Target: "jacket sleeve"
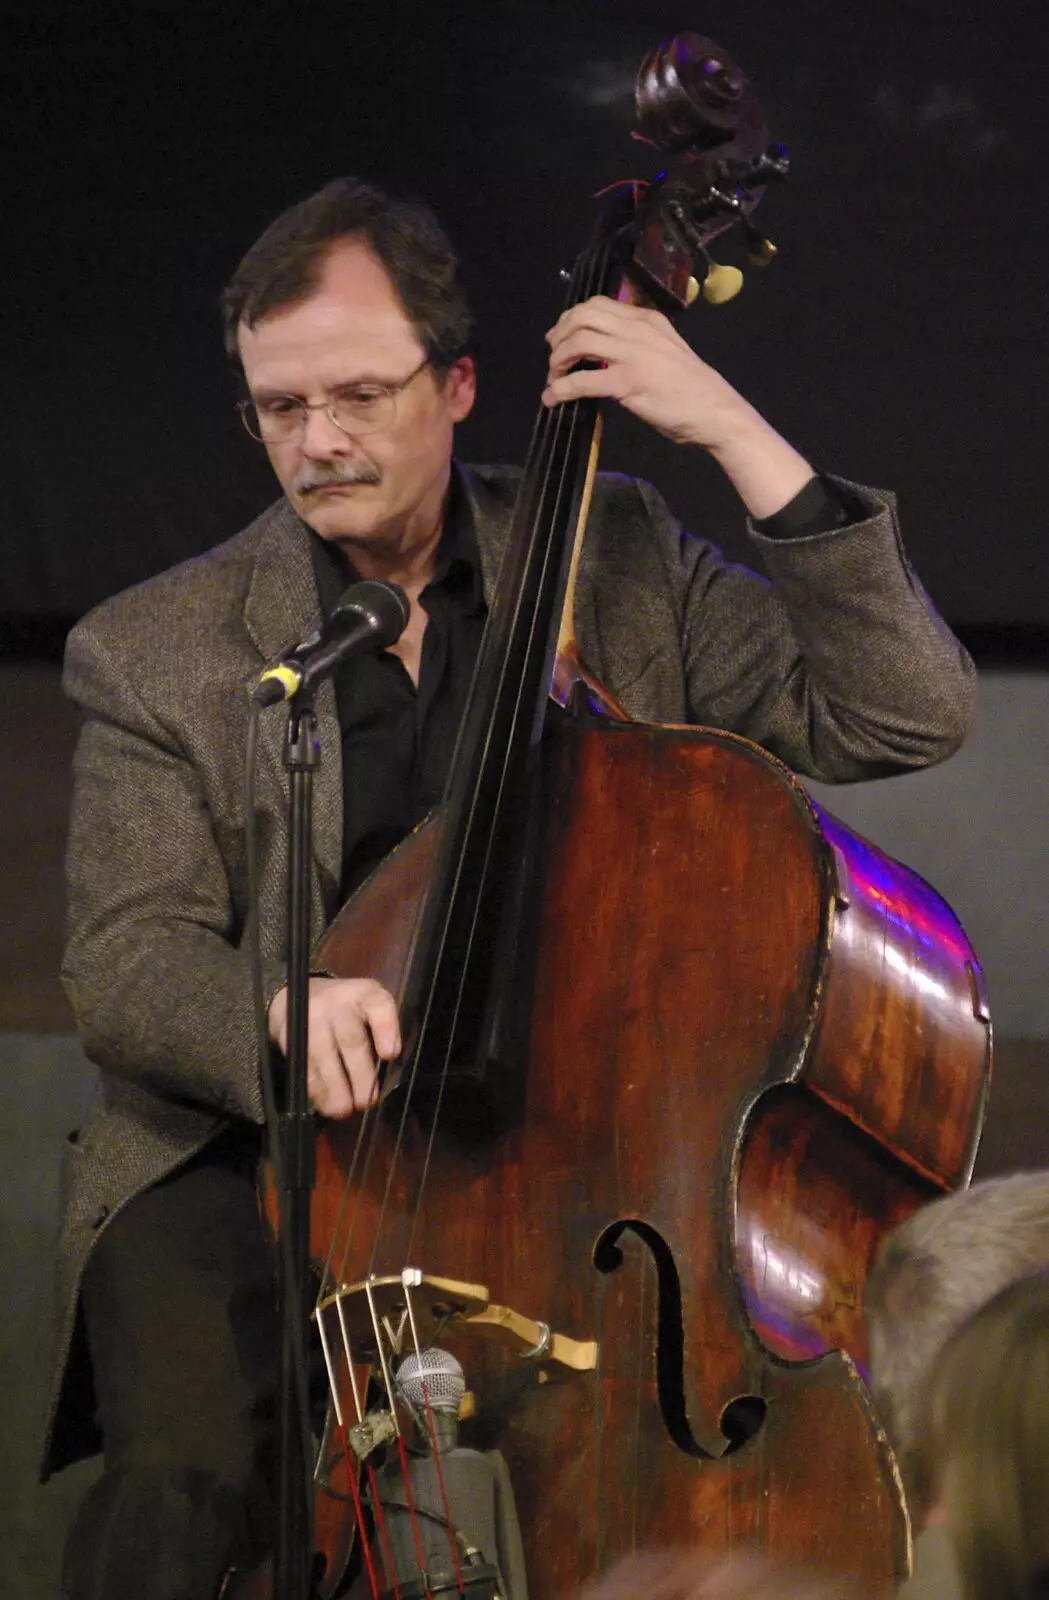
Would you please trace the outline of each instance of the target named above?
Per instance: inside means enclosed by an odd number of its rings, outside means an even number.
[[[649,512],[674,543],[680,592],[681,642],[690,720],[735,731],[767,748],[800,774],[828,782],[858,781],[939,762],[959,748],[974,718],[976,678],[971,660],[931,604],[904,556],[893,496],[837,480],[867,514],[840,529],[808,537],[772,540],[751,525],[750,533],[772,582],[745,568],[725,563],[714,549],[684,533],[654,491],[642,486]]]
[[[107,1072],[130,1078],[167,1099],[261,1122],[263,1110],[247,951],[238,948],[243,930],[199,769],[187,753],[170,721],[149,705],[107,645],[105,633],[89,619],[72,632],[66,654],[65,690],[82,708],[84,719],[74,762],[74,792],[67,852],[68,924],[63,976],[88,1056]],[[264,960],[263,985],[267,1002],[283,980],[283,968],[270,951]]]

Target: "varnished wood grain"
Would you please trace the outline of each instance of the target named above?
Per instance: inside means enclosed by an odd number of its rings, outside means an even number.
[[[956,917],[929,884],[820,810],[821,827],[835,853],[835,891],[826,990],[821,1002],[819,1034],[805,1072],[813,1087],[925,1175],[947,1188],[967,1182],[971,1172],[989,1084],[991,1039],[988,1019],[982,1015],[982,978],[977,957]]]
[[[903,1000],[881,996],[892,963],[871,961],[882,910],[905,957],[908,874],[899,874],[894,902],[845,893],[836,860],[851,847],[778,764],[731,736],[629,727],[590,730],[550,741],[512,1047],[498,1069],[515,1084],[509,1121],[474,1119],[469,1136],[437,1134],[424,1191],[425,1131],[411,1119],[399,1150],[388,1115],[358,1194],[342,1279],[401,1269],[407,1260],[429,1272],[487,1283],[493,1297],[574,1336],[601,1341],[597,1373],[537,1372],[484,1341],[452,1341],[479,1401],[473,1437],[507,1454],[521,1513],[534,1597],[548,1600],[639,1544],[695,1542],[717,1548],[754,1543],[861,1575],[876,1593],[906,1567],[907,1526],[892,1460],[853,1362],[865,1358],[858,1304],[871,1255],[885,1229],[940,1187],[963,1178],[980,1102],[976,1068],[964,1067],[968,1095],[947,1096],[947,1111],[971,1115],[952,1145],[935,1126],[944,1097],[905,1088],[915,1059],[931,1084],[949,1075],[960,1030],[964,1063],[986,1058],[987,1025],[958,1001],[968,947],[937,953],[930,900],[922,901],[924,968],[950,992],[949,1022],[921,1022],[921,986],[901,976]],[[354,1129],[331,1125],[322,1141],[314,1230],[317,1253],[326,1247]],[[343,971],[377,970],[367,946],[389,912],[355,905],[339,935]],[[756,1434],[730,1449],[734,1401],[765,1417]],[[390,920],[401,951],[411,918],[397,909]],[[860,1087],[859,1113],[844,1103],[852,1081]],[[894,1081],[888,1096],[873,1092],[884,1072]]]

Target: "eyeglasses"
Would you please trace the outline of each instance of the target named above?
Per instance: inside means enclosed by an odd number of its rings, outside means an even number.
[[[320,408],[342,432],[354,437],[380,431],[391,423],[395,415],[397,398],[431,363],[429,356],[401,382],[392,385],[362,384],[347,385],[323,401],[310,403],[291,395],[274,395],[262,401],[242,400],[237,405],[244,427],[253,438],[266,443],[285,442],[299,436],[306,428],[310,412]]]

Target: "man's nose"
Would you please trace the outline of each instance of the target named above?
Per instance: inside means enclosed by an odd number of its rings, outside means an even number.
[[[302,431],[299,442],[302,453],[313,460],[351,453],[355,447],[351,437],[334,422],[325,407],[316,406],[306,412]]]

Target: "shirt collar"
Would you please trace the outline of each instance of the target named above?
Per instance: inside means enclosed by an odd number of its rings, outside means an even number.
[[[466,615],[478,615],[485,605],[478,547],[469,497],[465,490],[458,466],[453,462],[445,519],[437,555],[435,574],[426,591],[441,586],[449,596],[457,597]],[[322,538],[306,524],[322,616],[328,618],[347,586],[358,580],[359,575],[340,547]]]

